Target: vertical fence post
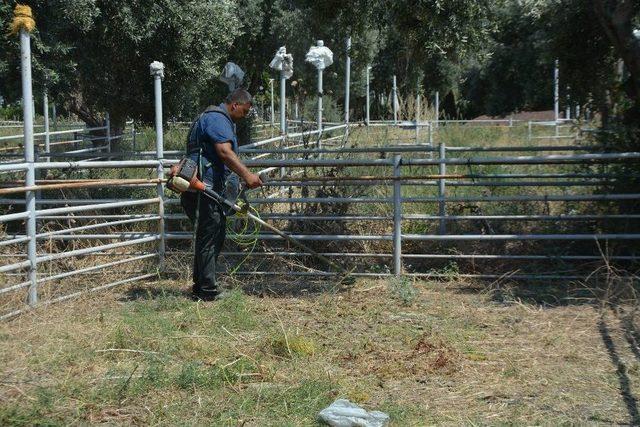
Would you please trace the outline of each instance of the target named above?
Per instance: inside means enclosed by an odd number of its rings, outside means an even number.
[[[393,84],[392,97],[393,109],[394,125],[397,125],[398,117],[398,111],[397,90],[397,82],[396,75],[393,75]]]
[[[286,135],[286,81],[285,72],[283,69],[280,73],[280,131],[282,135]]]
[[[370,74],[371,66],[367,66],[366,69],[366,100],[365,121],[366,125],[369,126],[370,122]]]
[[[48,92],[45,89],[43,100],[44,128],[44,137],[45,151],[47,154],[45,161],[49,162],[51,158],[47,155],[50,153],[50,135],[49,112]],[[46,173],[43,174],[46,176]]]
[[[530,119],[528,122],[528,135],[527,139],[529,143],[530,142],[532,138],[532,123]]]
[[[132,124],[132,130],[131,128],[132,138],[132,149],[133,153],[135,153],[137,152],[136,141],[136,135],[135,120]]]
[[[105,116],[106,137],[107,147],[107,152],[111,154],[111,131],[110,114],[107,112]]]
[[[21,54],[21,74],[22,92],[23,100],[22,105],[23,109],[25,161],[27,164],[25,186],[29,187],[35,185],[35,168],[33,119],[33,105],[30,38],[30,33],[23,27],[19,31]],[[28,258],[30,263],[28,273],[28,279],[30,283],[28,294],[28,301],[31,306],[37,305],[38,299],[37,276],[36,227],[36,191],[27,191],[25,194],[26,210],[29,214],[26,226],[26,233],[28,237]]]
[[[350,82],[351,60],[350,56],[351,42],[351,37],[347,37],[346,44],[346,65],[345,88],[345,99],[344,103],[345,111],[345,126],[346,124],[345,133],[345,137],[348,138],[349,132],[349,125],[350,91]]]
[[[439,98],[439,91],[436,91],[435,94],[435,124],[436,130],[439,126],[439,103],[440,105]]]
[[[566,87],[567,94],[566,95],[565,118],[566,119],[571,119],[571,108],[570,87],[568,84]]]
[[[559,62],[556,58],[554,69],[554,118],[555,136],[559,135],[558,125],[559,115]]]
[[[416,144],[419,144],[420,125],[421,103],[420,92],[420,88],[418,84],[417,88],[416,97],[416,114],[415,118],[416,126],[416,135],[415,133],[416,140]]]
[[[57,123],[57,111],[55,102],[53,102],[52,105],[52,120],[53,128],[54,132],[57,132],[58,128]]]
[[[280,127],[281,139],[280,148],[284,149],[286,145],[286,136],[287,132],[286,125],[286,78],[284,69],[283,65],[283,69],[280,73]],[[284,177],[286,173],[285,168],[281,166],[280,171],[280,177]],[[282,160],[286,157],[285,153],[282,154]]]
[[[444,217],[446,216],[446,209],[445,196],[446,198],[445,181],[444,177],[446,174],[446,164],[444,161],[446,157],[446,148],[445,144],[442,140],[439,144],[439,156],[440,160],[439,167],[439,171],[440,177],[438,181],[438,193],[439,203],[438,201],[439,210],[438,215],[440,216],[439,223],[439,234],[442,235],[446,234],[446,222]]]
[[[158,212],[159,216],[158,227],[160,238],[158,242],[158,254],[159,270],[163,272],[165,257],[165,225],[164,218],[165,214],[164,199],[164,186],[161,180],[164,178],[163,163],[163,123],[162,100],[162,80],[164,77],[164,64],[155,60],[150,66],[150,73],[154,79],[155,118],[156,142],[156,158],[158,162],[157,169],[157,177],[159,181],[157,184],[157,195],[159,199]]]
[[[318,68],[317,84],[318,86],[317,91],[318,89],[317,110],[317,128],[320,133],[322,131],[323,101],[323,68]],[[321,148],[319,144],[318,148]],[[317,140],[320,141],[320,138]]]
[[[270,98],[271,102],[270,109],[270,123],[272,130],[274,126],[274,117],[275,113],[274,108],[274,79],[269,79],[270,89]]]
[[[393,164],[394,188],[393,192],[394,210],[393,244],[394,269],[394,273],[397,277],[402,273],[402,229],[402,211],[401,180],[399,179],[401,175],[401,156],[397,154],[394,155]]]

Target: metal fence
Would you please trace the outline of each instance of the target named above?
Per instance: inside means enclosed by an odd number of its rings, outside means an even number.
[[[624,249],[640,238],[637,226],[640,214],[623,211],[619,204],[640,199],[640,193],[603,190],[623,181],[631,165],[640,161],[640,153],[602,153],[582,139],[569,143],[553,136],[531,145],[448,145],[435,134],[435,144],[430,144],[405,125],[387,124],[373,127],[352,125],[347,139],[346,125],[283,135],[241,147],[247,165],[271,176],[263,189],[250,192],[250,203],[267,219],[326,256],[338,260],[358,276],[401,274],[438,277],[456,274],[473,277],[542,280],[577,280],[589,273],[584,266],[602,259],[603,246],[616,246],[606,255],[611,262],[636,263],[635,251]],[[161,271],[188,270],[184,256],[189,254],[191,233],[175,197],[163,191],[157,170],[175,163],[182,152],[160,150],[137,153],[157,158],[146,160],[85,160],[7,163],[0,164],[2,175],[24,173],[29,167],[86,174],[92,171],[125,173],[127,178],[62,180],[50,187],[12,188],[14,195],[20,190],[41,190],[33,210],[25,210],[26,199],[4,195],[0,202],[6,212],[0,218],[6,229],[0,244],[2,259],[0,296],[17,295],[0,315],[6,317],[22,312],[21,302],[26,290],[32,304],[47,304],[77,296],[82,291],[94,291],[140,280],[158,278]],[[292,250],[276,235],[259,230],[256,242],[249,248],[229,243],[221,260],[232,268],[242,262],[242,268],[233,272],[247,280],[261,277],[332,276],[307,253]],[[39,226],[35,234],[20,232],[22,222],[33,214]],[[38,251],[33,261],[22,248],[34,239]],[[34,260],[37,268],[35,277],[27,274]],[[242,223],[241,216],[231,221]]]

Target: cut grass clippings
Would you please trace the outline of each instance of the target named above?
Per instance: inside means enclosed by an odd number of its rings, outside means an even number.
[[[410,301],[398,297],[398,290],[382,280],[360,282],[348,292],[285,296],[270,292],[261,298],[235,290],[220,302],[194,302],[185,296],[186,283],[159,282],[130,287],[37,310],[0,325],[2,376],[0,382],[0,425],[134,424],[283,425],[317,425],[316,414],[338,397],[347,398],[371,410],[380,410],[391,414],[392,425],[455,424],[544,424],[633,423],[635,398],[639,393],[640,365],[628,338],[635,333],[634,322],[588,304],[548,306],[500,300],[484,287],[475,283],[417,281]]]

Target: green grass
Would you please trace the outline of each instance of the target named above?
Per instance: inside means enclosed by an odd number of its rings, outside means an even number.
[[[599,313],[590,304],[541,309],[521,302],[496,303],[492,289],[455,279],[449,282],[414,282],[411,300],[400,298],[397,286],[387,281],[361,281],[350,293],[256,297],[234,290],[227,299],[211,303],[196,303],[180,294],[187,284],[153,283],[103,294],[99,297],[63,303],[0,325],[2,380],[0,384],[0,425],[136,424],[299,425],[317,425],[316,414],[337,398],[347,398],[369,409],[389,412],[393,425],[460,424],[475,422],[497,424],[581,424],[601,420],[621,424],[629,421],[623,398],[618,394],[619,378],[598,332]],[[640,393],[640,373],[614,316],[604,315],[625,368],[631,393]]]

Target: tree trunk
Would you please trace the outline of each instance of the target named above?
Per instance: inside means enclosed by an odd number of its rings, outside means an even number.
[[[606,35],[617,53],[622,59],[629,76],[624,86],[624,90],[634,104],[626,116],[637,124],[640,124],[640,40],[633,33],[633,20],[640,10],[639,2],[632,0],[594,0],[593,4],[595,13]]]
[[[68,107],[69,111],[78,116],[78,118],[84,122],[88,128],[95,128],[104,127],[106,123],[106,116],[102,114],[98,114],[92,111],[83,103],[80,94],[72,97]],[[112,137],[122,135],[126,122],[125,117],[110,116],[110,130],[109,135]],[[92,147],[106,146],[108,142],[107,137],[108,133],[104,130],[92,130],[89,134],[92,139]],[[112,140],[110,146],[112,151],[120,151],[122,147],[122,138]]]

